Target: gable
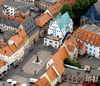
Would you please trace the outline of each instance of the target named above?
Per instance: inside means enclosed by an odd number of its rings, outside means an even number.
[[[66,32],[69,28],[70,30],[69,24],[70,24],[72,20],[69,15],[67,11],[66,13],[60,16],[61,15],[57,15],[59,16],[56,20],[57,23],[59,28],[60,28],[61,32],[62,30],[63,28],[64,30],[64,27]],[[67,28],[65,28],[65,27],[66,27]]]

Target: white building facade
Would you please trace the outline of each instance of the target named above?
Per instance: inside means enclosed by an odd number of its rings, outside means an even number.
[[[86,46],[85,50],[86,48],[85,53],[86,53],[90,56],[100,59],[100,40],[99,42],[100,38],[100,35],[96,33],[98,31],[99,34],[99,30],[100,28],[98,26],[90,25],[86,25],[84,26],[81,28],[80,28],[76,31],[75,32],[73,35],[75,36],[76,40],[82,43],[84,43],[85,47]],[[87,28],[87,30],[85,29],[83,28]],[[94,32],[92,30],[93,28]]]
[[[9,16],[13,16],[14,17],[15,12],[16,8],[11,6],[6,5],[2,6],[4,7],[3,14],[5,14]]]
[[[44,45],[53,47],[54,48],[59,48],[62,43],[63,42],[65,37],[69,35],[68,34],[73,32],[73,24],[72,20],[69,16],[67,12],[66,13],[62,15],[60,13],[58,16],[56,20],[55,21],[51,21],[49,25],[49,29],[48,30],[47,35],[44,39]]]

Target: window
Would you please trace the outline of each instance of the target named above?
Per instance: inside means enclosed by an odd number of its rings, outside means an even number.
[[[78,29],[78,34],[80,32]]]
[[[56,44],[55,47],[56,48],[57,48]]]
[[[89,38],[92,36],[88,35]]]
[[[93,39],[95,39],[94,35],[92,38]]]
[[[85,38],[82,39],[85,40]]]
[[[93,41],[90,41],[90,43],[93,43]]]
[[[52,41],[48,41],[51,43],[52,43]]]
[[[88,33],[85,33],[85,37],[87,34]]]
[[[95,53],[93,55],[95,58]]]
[[[75,34],[72,35],[75,36]]]
[[[47,39],[44,40],[47,41]]]
[[[95,39],[98,40],[98,38]]]
[[[78,35],[75,36],[78,37]]]
[[[57,44],[57,42],[54,43]]]
[[[83,32],[80,33],[83,34]]]
[[[46,45],[47,45],[46,41],[45,44]]]
[[[59,38],[58,34],[57,37],[58,38]]]
[[[92,50],[91,47],[90,50]]]

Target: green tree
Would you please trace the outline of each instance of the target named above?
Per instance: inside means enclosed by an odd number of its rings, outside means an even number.
[[[73,60],[71,63],[72,66],[80,67],[80,62],[77,60]]]
[[[100,78],[99,76],[98,81],[96,86],[100,86]]]
[[[60,13],[63,14],[66,12],[68,12],[71,18],[74,19],[75,17],[74,13],[72,11],[72,7],[69,5],[65,5],[67,4],[63,5],[61,9],[60,8]]]
[[[91,5],[97,2],[99,0],[89,0],[89,5]]]
[[[75,23],[79,23],[80,18],[82,14],[83,14],[88,10],[91,5],[97,1],[98,0],[76,0],[75,4],[72,6],[72,10],[75,15],[76,15],[76,17],[74,21],[75,21]],[[78,22],[77,22],[77,21],[78,21]]]
[[[65,58],[64,63],[65,64],[66,64],[70,65],[71,63],[70,59],[69,58]]]

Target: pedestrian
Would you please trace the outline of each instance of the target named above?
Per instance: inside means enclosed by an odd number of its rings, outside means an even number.
[[[23,72],[23,68],[21,66],[20,70]]]

